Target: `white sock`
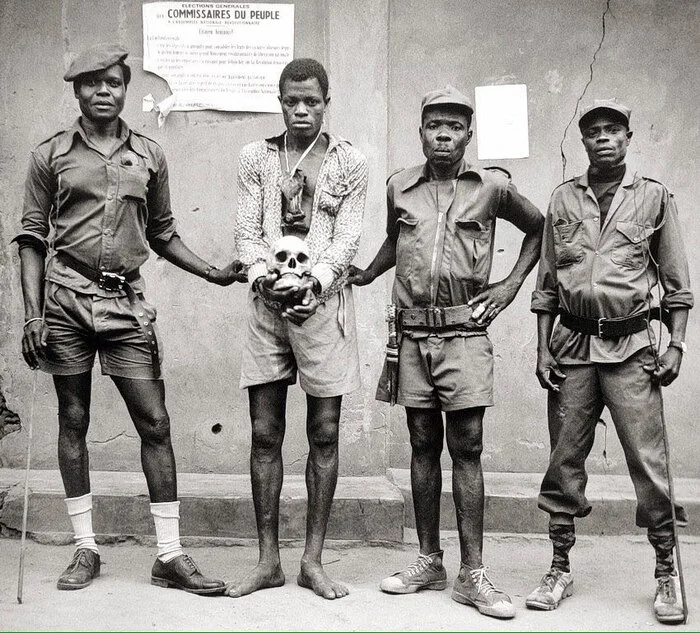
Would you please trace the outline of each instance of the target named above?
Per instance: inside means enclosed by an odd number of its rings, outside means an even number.
[[[92,525],[92,495],[91,492],[79,497],[66,498],[65,501],[74,532],[74,539],[76,543],[76,549],[89,549],[95,552],[99,552],[98,548],[95,541]]]
[[[154,520],[157,542],[158,558],[163,562],[167,562],[175,558],[183,553],[180,542],[179,527],[179,501],[170,502],[150,503],[150,509]]]

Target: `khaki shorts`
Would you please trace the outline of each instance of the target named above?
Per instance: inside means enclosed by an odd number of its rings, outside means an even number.
[[[107,298],[79,293],[59,284],[48,282],[45,319],[49,332],[46,360],[40,360],[40,368],[50,374],[63,375],[78,375],[89,371],[93,368],[95,353],[99,353],[102,374],[137,379],[153,379],[152,361],[148,342],[137,324],[127,297],[121,296]],[[151,320],[158,342],[160,359],[163,355],[161,341],[155,324],[156,308],[142,299],[146,315]]]
[[[453,411],[467,408],[493,406],[493,346],[486,334],[466,337],[444,337],[430,336],[426,338],[412,339],[405,335],[402,340],[399,355],[399,381],[397,403],[407,407],[439,409],[445,411]]]
[[[356,336],[354,306],[351,288],[347,287],[319,306],[315,314],[298,326],[281,317],[279,313],[267,307],[256,293],[250,292],[248,298],[248,314],[247,334],[242,355],[240,384],[241,388],[281,381],[294,385],[298,370],[301,388],[308,394],[317,397],[332,397],[348,393],[360,387],[359,359]]]

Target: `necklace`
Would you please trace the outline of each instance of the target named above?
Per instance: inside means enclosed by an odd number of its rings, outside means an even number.
[[[287,173],[289,176],[293,176],[300,164],[313,148],[320,137],[322,130],[319,131],[313,142],[308,146],[294,166],[293,170],[290,171],[288,158],[287,141],[287,131],[285,131],[284,138],[284,154]]]

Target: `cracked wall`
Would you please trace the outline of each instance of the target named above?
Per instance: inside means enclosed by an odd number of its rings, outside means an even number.
[[[78,112],[71,86],[60,79],[75,52],[101,41],[121,41],[131,52],[132,80],[123,117],[137,130],[155,139],[164,149],[168,158],[173,206],[181,235],[194,252],[222,267],[232,258],[236,191],[236,156],[244,144],[283,131],[280,115],[206,111],[173,113],[159,130],[154,114],[141,112],[141,98],[149,92],[159,101],[169,94],[163,80],[142,70],[141,0],[0,0],[0,209],[0,237],[7,248],[0,249],[0,324],[8,335],[0,338],[0,373],[9,405],[26,421],[31,408],[32,374],[23,364],[19,353],[23,314],[16,249],[7,246],[19,227],[23,183],[31,148],[72,123]],[[242,284],[223,289],[202,282],[152,255],[143,269],[149,301],[157,306],[160,332],[165,348],[166,397],[178,466],[181,472],[248,472],[250,437],[247,394],[238,388],[240,349],[247,290]],[[386,87],[386,5],[372,0],[361,0],[334,9],[324,0],[295,1],[296,55],[319,58],[330,70],[333,105],[328,117],[332,131],[350,139],[368,156],[375,169],[370,178],[371,198],[382,199],[385,178],[386,126],[385,107],[357,118],[355,104],[358,94],[384,95]],[[347,397],[342,429],[345,436],[343,468],[346,474],[375,474],[385,471],[385,432],[379,428],[385,414],[374,403],[373,377],[379,372],[384,341],[383,305],[386,288],[378,285],[358,300],[365,389]],[[88,437],[92,469],[140,471],[139,440],[113,384],[96,369],[93,375],[92,421]],[[32,466],[42,469],[56,468],[56,401],[50,377],[38,375]],[[307,451],[304,396],[297,388],[290,390],[284,457],[290,473],[303,473]],[[22,468],[25,459],[26,433],[21,431],[0,439],[0,466]],[[357,77],[350,49],[372,60],[371,67]],[[368,233],[378,235],[379,219],[367,223]],[[375,250],[379,243],[367,239],[364,246]]]
[[[692,215],[698,195],[697,122],[700,4],[692,0],[582,0],[578,1],[424,0],[296,1],[296,56],[316,56],[329,67],[331,82],[330,127],[369,156],[370,186],[362,242],[356,263],[366,266],[385,236],[384,180],[394,169],[422,161],[418,136],[420,98],[427,90],[450,83],[472,94],[475,85],[524,82],[529,87],[530,159],[494,162],[510,171],[518,188],[543,210],[555,185],[586,168],[575,119],[577,108],[597,97],[616,96],[632,106],[634,137],[628,159],[644,174],[664,181],[676,195],[689,253],[700,252],[700,237]],[[73,52],[101,40],[118,39],[130,49],[134,77],[129,88],[125,119],[164,146],[169,161],[173,202],[180,231],[191,248],[218,265],[232,256],[236,155],[244,143],[270,135],[282,127],[277,115],[210,112],[172,113],[163,129],[139,109],[141,97],[150,92],[160,101],[167,93],[163,81],[141,71],[141,0],[0,0],[0,236],[6,245],[18,227],[23,180],[30,148],[71,122],[78,113],[71,89],[59,79]],[[225,290],[207,285],[153,256],[144,268],[148,298],[160,309],[158,318],[165,347],[166,393],[180,471],[246,473],[250,438],[247,396],[237,387],[245,291],[240,285]],[[536,319],[529,312],[529,296],[535,280],[532,274],[514,302],[491,329],[496,352],[496,406],[486,413],[484,467],[492,471],[543,471],[548,451],[544,396],[534,376]],[[387,467],[408,468],[410,452],[403,411],[373,400],[387,333],[382,311],[390,292],[390,274],[355,292],[363,387],[345,400],[341,432],[340,469],[346,475],[383,474]],[[0,339],[0,375],[8,406],[27,422],[33,378],[18,356],[22,307],[15,250],[0,248],[0,324],[8,334]],[[138,439],[114,387],[95,370],[90,443],[93,469],[140,471]],[[698,370],[696,353],[686,356],[681,377],[665,394],[674,460],[679,476],[700,476],[700,464],[694,442],[688,442],[700,397],[692,379]],[[56,468],[56,404],[50,377],[38,376],[33,464],[38,468]],[[290,473],[303,473],[306,452],[304,397],[297,388],[290,390],[284,458]],[[627,472],[614,433],[608,433],[605,460],[602,428],[589,462],[593,472]],[[519,232],[499,225],[493,278],[504,277],[517,257]],[[0,439],[0,466],[23,467],[26,432]],[[697,320],[691,311],[688,341],[699,340]],[[692,256],[691,277],[698,280],[698,258]]]
[[[422,161],[418,136],[420,96],[428,90],[450,83],[472,94],[474,86],[504,83],[524,83],[528,89],[530,158],[489,162],[510,170],[518,189],[544,211],[553,188],[565,179],[583,172],[587,164],[577,125],[577,111],[595,98],[616,97],[631,107],[634,136],[627,159],[641,174],[661,180],[674,192],[689,256],[693,286],[698,288],[700,234],[694,212],[698,195],[698,127],[696,105],[700,81],[697,71],[700,55],[697,34],[700,27],[700,3],[690,0],[584,0],[573,2],[534,0],[529,2],[438,0],[428,5],[421,0],[393,0],[390,4],[390,54],[388,171]],[[488,470],[539,472],[546,468],[549,445],[545,413],[546,397],[534,375],[536,352],[536,320],[528,309],[535,278],[531,275],[514,301],[489,330],[495,349],[495,406],[486,411],[483,465]],[[697,443],[686,440],[693,435],[694,413],[700,406],[700,391],[697,387],[698,358],[687,354],[680,377],[664,394],[674,464],[678,476],[700,476]],[[626,474],[625,461],[610,423],[605,457],[605,428],[601,424],[589,463],[591,472]],[[520,235],[505,224],[498,227],[493,279],[505,277],[517,257]],[[404,420],[392,418],[391,465],[407,468],[410,454]],[[691,310],[687,340],[698,340],[698,318]],[[466,153],[476,163],[476,149],[474,141]]]

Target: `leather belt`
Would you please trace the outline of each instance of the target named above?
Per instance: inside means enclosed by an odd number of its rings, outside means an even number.
[[[610,319],[603,318],[595,319],[581,317],[565,312],[560,312],[560,323],[569,329],[583,334],[595,336],[604,339],[614,338],[629,335],[646,329],[648,322],[654,318],[651,314],[647,312],[627,317],[614,318]]]
[[[473,311],[472,307],[467,305],[457,305],[459,306],[415,308],[399,309],[399,323],[402,328],[420,327],[435,328],[439,328],[460,325],[469,325],[471,330],[486,330],[486,326],[478,326],[470,319]]]
[[[117,273],[97,270],[87,265],[64,252],[60,252],[56,255],[59,261],[89,280],[97,283],[100,289],[112,291],[124,291],[131,307],[132,313],[148,344],[154,377],[160,378],[161,372],[158,344],[153,324],[147,315],[142,301],[130,285],[130,282],[135,281],[140,274],[138,269],[122,275]]]

